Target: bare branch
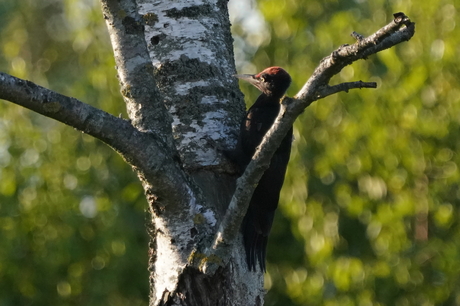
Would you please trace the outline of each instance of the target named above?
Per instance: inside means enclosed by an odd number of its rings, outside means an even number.
[[[320,88],[317,92],[317,99],[320,99],[339,92],[347,92],[351,89],[371,88],[375,88],[377,87],[377,83],[373,82],[369,82],[358,81],[354,82],[348,82],[335,85],[331,86],[327,85]]]
[[[90,135],[104,142],[113,148],[132,166],[137,170],[139,175],[155,185],[154,189],[158,195],[177,203],[181,201],[187,202],[193,195],[189,187],[188,179],[175,161],[170,151],[165,146],[162,140],[152,133],[141,132],[131,125],[129,121],[114,116],[80,101],[74,98],[68,97],[35,84],[35,83],[17,78],[4,73],[0,72],[0,99],[4,99],[66,124],[74,128]]]
[[[279,115],[259,146],[244,173],[238,180],[236,189],[230,204],[209,251],[221,254],[220,249],[232,244],[238,235],[241,222],[248,207],[251,196],[259,180],[269,165],[271,158],[297,117],[313,102],[331,94],[356,88],[376,88],[376,83],[358,82],[345,83],[332,86],[328,85],[330,79],[337,74],[346,66],[360,59],[364,59],[371,55],[408,40],[414,35],[415,25],[402,13],[396,13],[393,21],[367,38],[360,39],[359,35],[354,35],[359,39],[354,45],[343,45],[323,60],[303,87],[294,98],[285,97],[282,101]]]
[[[128,114],[134,126],[143,131],[154,132],[157,136],[162,138],[164,142],[171,150],[175,149],[173,142],[172,132],[171,127],[172,119],[164,104],[153,75],[153,68],[144,35],[144,29],[145,17],[138,14],[136,1],[132,0],[101,0],[103,14],[107,24],[114,52],[121,89],[121,92],[127,105]]]
[[[121,128],[129,133],[133,133],[135,129],[130,123],[120,118],[116,117],[73,98],[62,95],[58,93],[35,84],[35,83],[14,77],[5,73],[0,72],[0,98],[4,99],[66,124],[103,141],[113,147],[118,147],[115,133],[118,133]]]
[[[317,91],[321,86],[325,86],[333,76],[337,74],[346,66],[360,59],[365,59],[369,56],[408,40],[415,34],[415,24],[410,21],[409,18],[402,13],[396,13],[393,21],[370,36],[359,40],[354,45],[343,45],[322,60],[310,78],[295,96],[295,98],[311,102],[316,101],[315,96],[313,91]],[[303,106],[303,108],[307,107],[308,105]]]

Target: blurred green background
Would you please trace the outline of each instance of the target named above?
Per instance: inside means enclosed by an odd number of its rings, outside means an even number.
[[[416,23],[416,34],[412,40],[349,66],[332,79],[332,83],[360,80],[377,82],[379,88],[358,90],[338,94],[312,104],[296,122],[294,146],[280,205],[269,244],[266,305],[460,305],[459,154],[460,111],[459,68],[460,42],[458,0],[397,1],[267,0],[252,1],[230,0],[238,73],[254,73],[272,65],[283,66],[294,77],[289,96],[297,92],[322,58],[342,44],[354,42],[349,34],[354,31],[366,36],[391,21],[393,13],[403,11]],[[105,145],[66,126],[4,101],[0,106],[0,305],[148,305],[147,234],[144,229],[145,201],[141,187],[131,169]],[[116,78],[113,57],[98,1],[0,0],[0,70],[77,98],[116,115],[125,113]],[[247,101],[254,101],[259,92],[242,84]]]
[[[288,94],[292,96],[298,91],[322,58],[341,45],[355,42],[349,34],[355,31],[363,35],[369,35],[392,20],[392,13],[404,11],[416,24],[416,33],[412,40],[347,67],[332,80],[331,84],[360,80],[377,82],[379,88],[357,90],[338,94],[313,103],[296,122],[294,146],[280,205],[269,244],[266,305],[460,305],[460,195],[459,182],[460,113],[459,66],[460,46],[459,15],[460,1],[372,1],[258,0],[257,7],[262,15],[256,18],[242,14],[234,25],[236,43],[244,52],[236,52],[242,73],[255,73],[268,66],[277,65],[285,67],[294,79]],[[248,86],[244,88],[247,101],[254,101],[259,92]]]
[[[71,128],[5,101],[0,102],[0,305],[148,305],[147,237],[145,227],[145,198],[139,181],[128,165],[106,145]],[[0,0],[0,70],[21,78],[25,78],[64,94],[75,97],[115,115],[122,113],[126,119],[124,103],[120,96],[114,61],[109,39],[98,1],[73,1]]]

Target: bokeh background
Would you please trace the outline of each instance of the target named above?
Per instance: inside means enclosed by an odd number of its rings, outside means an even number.
[[[393,13],[404,11],[416,24],[416,34],[412,40],[347,67],[332,80],[332,84],[358,80],[377,82],[379,88],[358,90],[337,94],[312,104],[296,122],[294,146],[279,209],[269,243],[266,305],[427,305],[460,305],[460,181],[459,164],[460,100],[458,59],[460,55],[459,0],[394,1],[272,0],[229,0],[238,73],[254,73],[274,64],[283,67],[294,77],[289,96],[297,92],[322,58],[342,44],[353,44],[352,30],[366,36],[391,21]],[[141,187],[131,169],[105,145],[68,127],[7,102],[0,104],[0,305],[148,305],[147,238],[144,225],[146,203]],[[0,70],[74,97],[114,114],[126,116],[115,73],[113,56],[98,0],[78,0],[0,0]],[[242,84],[247,101],[254,101],[258,91]]]
[[[145,228],[145,213],[146,201],[139,181],[128,165],[106,145],[65,125],[2,100],[0,106],[0,305],[148,305],[147,236]],[[58,0],[0,0],[0,70],[32,81],[66,95],[72,96],[115,115],[121,114],[127,118],[116,75],[115,62],[98,0]]]

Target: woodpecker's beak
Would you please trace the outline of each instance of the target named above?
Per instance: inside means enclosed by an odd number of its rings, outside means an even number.
[[[259,89],[260,89],[260,80],[255,77],[255,75],[247,74],[244,74],[240,75],[235,75],[233,76],[242,80],[246,81],[254,86]]]

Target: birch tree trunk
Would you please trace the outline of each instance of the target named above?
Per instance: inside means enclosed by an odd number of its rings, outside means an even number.
[[[392,22],[367,38],[356,34],[356,44],[342,46],[323,60],[295,98],[284,98],[281,102],[281,111],[273,126],[265,137],[243,175],[238,180],[236,171],[220,152],[235,145],[240,121],[244,113],[244,102],[236,80],[232,75],[236,73],[226,0],[101,0],[103,13],[112,42],[122,94],[126,103],[129,120],[118,118],[75,99],[64,96],[30,82],[0,72],[0,97],[62,122],[104,141],[115,150],[133,167],[143,185],[151,214],[151,221],[148,227],[151,240],[149,245],[150,305],[262,305],[264,296],[262,271],[249,272],[246,265],[239,229],[253,191],[275,151],[299,114],[314,101],[335,93],[356,88],[375,88],[376,83],[352,82],[329,86],[329,80],[347,65],[411,38],[414,33],[414,24],[402,13],[395,14]]]
[[[208,260],[216,260],[219,265],[222,258],[206,259],[203,250],[209,244],[224,213],[234,191],[236,176],[232,168],[218,152],[215,147],[231,148],[235,143],[240,120],[244,112],[244,102],[236,79],[231,76],[236,73],[233,55],[233,46],[226,0],[196,1],[162,1],[141,0],[134,2],[103,1],[103,8],[115,53],[119,76],[131,120],[136,127],[148,133],[156,126],[154,134],[165,135],[163,141],[168,150],[168,154],[177,161],[187,177],[181,183],[186,190],[184,198],[172,199],[168,193],[160,197],[157,187],[141,175],[152,216],[149,271],[151,292],[150,305],[257,305],[263,302],[262,273],[248,273],[243,257],[244,252],[239,242],[232,250],[230,259],[217,269],[200,269],[199,265]],[[147,100],[141,105],[133,97],[144,93],[133,93],[133,87],[142,82],[146,82],[145,89],[156,84],[160,92],[144,96]],[[150,69],[150,60],[153,65],[153,80],[142,77],[138,70]],[[158,100],[154,103],[149,100],[152,96]]]

